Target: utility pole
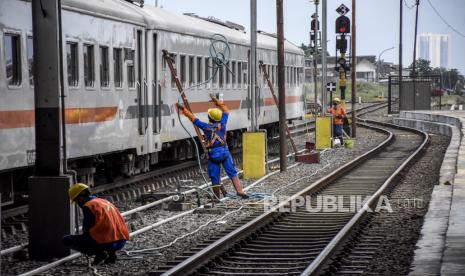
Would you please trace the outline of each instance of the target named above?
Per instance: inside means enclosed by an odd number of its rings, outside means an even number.
[[[357,61],[356,42],[356,0],[352,0],[352,41],[351,39],[352,45],[352,63],[351,86],[351,105],[352,111],[351,109],[352,115],[352,137],[356,138],[356,81],[356,65]]]
[[[327,50],[327,0],[322,0],[322,43],[321,41],[322,47],[321,55],[322,63],[322,73],[321,92],[321,96],[322,102],[321,100],[322,108],[322,114],[325,115],[326,113],[326,94],[327,72],[327,54],[326,56]]]
[[[419,8],[420,0],[416,0],[416,12],[415,23],[414,42],[413,61],[412,71],[413,85],[413,109],[416,110],[416,99],[417,95],[416,78],[417,74],[416,71],[416,52],[417,40],[418,22]]]
[[[400,12],[399,41],[399,74],[398,72],[399,78],[398,82],[399,88],[399,94],[398,96],[400,100],[400,98],[402,94],[402,90],[403,66],[402,62],[403,48],[402,41],[403,43],[403,1],[405,0],[399,0],[400,2]],[[393,99],[387,99],[390,101]]]
[[[158,0],[155,0],[155,6],[158,7]]]
[[[251,0],[251,40],[250,63],[250,83],[249,90],[250,88],[251,106],[251,128],[252,132],[258,131],[257,112],[257,103],[256,98],[258,86],[257,88],[257,0]]]
[[[70,249],[63,246],[61,241],[63,236],[71,233],[73,225],[73,215],[68,196],[68,190],[72,182],[72,177],[64,175],[62,147],[62,135],[64,135],[62,127],[62,107],[60,103],[62,81],[61,59],[62,55],[61,26],[61,0],[50,0],[48,1],[31,1],[33,30],[33,43],[35,107],[35,131],[36,155],[34,176],[29,179],[29,255],[31,259],[42,260],[57,257],[62,257],[70,254]]]
[[[418,26],[419,8],[420,0],[417,0],[416,3],[416,12],[415,23],[414,40],[414,44],[413,59],[412,74],[415,78],[416,74],[416,57],[417,39]]]
[[[286,113],[286,107],[285,84],[285,70],[284,47],[284,27],[283,4],[283,0],[276,0],[277,14],[277,39],[278,61],[278,76],[279,98],[279,134],[280,156],[280,171],[283,172],[287,170],[287,146],[285,126],[287,124]]]
[[[318,94],[317,90],[318,90],[317,80],[318,68],[317,70],[318,44],[319,23],[318,9],[319,1],[320,0],[315,0],[315,19],[314,17],[315,22],[314,29],[313,28],[314,36],[314,40],[313,38],[314,44],[313,56],[314,76],[314,98],[315,106],[317,105],[318,99]]]

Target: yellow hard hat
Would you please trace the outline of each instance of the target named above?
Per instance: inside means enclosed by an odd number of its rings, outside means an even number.
[[[217,122],[221,120],[223,112],[220,109],[216,108],[212,108],[208,109],[208,115],[212,120],[217,121]]]
[[[334,97],[333,102],[340,103],[341,101],[338,97]]]
[[[73,185],[69,188],[68,195],[69,193],[69,198],[74,202],[75,200],[82,191],[89,189],[90,188],[86,185],[82,183],[77,183]]]

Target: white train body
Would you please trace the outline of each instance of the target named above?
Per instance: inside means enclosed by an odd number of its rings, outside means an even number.
[[[231,109],[228,130],[243,130],[250,127],[248,71],[249,34],[192,16],[174,14],[165,10],[147,6],[143,8],[120,0],[62,0],[63,48],[67,151],[70,160],[100,157],[116,153],[129,153],[127,163],[142,162],[144,169],[157,162],[159,152],[189,137],[180,125],[174,107],[180,96],[172,81],[170,73],[162,58],[162,48],[175,55],[176,67],[186,88],[205,81],[212,73],[212,68],[206,69],[206,61],[209,57],[210,38],[216,33],[226,37],[230,45],[231,53],[229,66],[235,74],[222,70],[223,77],[217,76],[213,81],[187,91],[187,96],[197,116],[205,120],[210,93],[220,93]],[[34,93],[31,70],[32,54],[32,19],[30,2],[22,0],[1,0],[0,5],[0,173],[34,165]],[[302,81],[303,77],[303,52],[291,43],[286,42],[287,118],[301,117],[303,113]],[[260,96],[259,121],[261,125],[278,122],[278,113],[266,84],[260,76]],[[259,34],[258,39],[258,59],[266,63],[276,82],[276,39],[268,35]],[[192,126],[186,119],[181,118],[190,131],[194,133]]]

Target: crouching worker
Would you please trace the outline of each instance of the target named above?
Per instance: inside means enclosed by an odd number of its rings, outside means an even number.
[[[208,173],[212,183],[212,190],[217,199],[220,199],[221,183],[221,164],[232,182],[237,194],[243,198],[248,198],[247,194],[243,190],[239,178],[226,142],[226,126],[229,114],[229,110],[225,104],[212,95],[210,95],[212,101],[218,108],[214,108],[208,109],[208,113],[209,123],[202,122],[197,118],[191,112],[181,105],[177,106],[183,113],[187,117],[192,121],[194,125],[200,128],[205,134],[207,142],[208,156]]]
[[[83,231],[83,235],[68,235],[63,238],[64,245],[69,247],[86,255],[95,255],[93,265],[97,265],[103,262],[108,263],[115,263],[116,259],[116,251],[121,250],[129,239],[129,233],[124,219],[117,208],[110,202],[92,195],[87,185],[79,183],[70,187],[69,192],[70,199],[73,203],[77,203],[83,212],[83,222],[82,227]]]
[[[333,100],[332,105],[327,111],[333,115],[333,136],[339,138],[341,145],[344,145],[343,136],[343,127],[344,119],[347,115],[345,110],[343,106],[340,104],[341,102],[339,98],[335,97]]]

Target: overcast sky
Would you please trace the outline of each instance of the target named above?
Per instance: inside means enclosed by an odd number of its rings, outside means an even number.
[[[399,0],[357,0],[357,35],[358,55],[378,55],[383,50],[394,46],[396,49],[386,52],[381,58],[387,61],[398,63],[399,27]],[[434,12],[428,1],[430,1],[449,24],[465,34],[465,0],[421,0],[419,14],[419,34],[426,32],[451,35],[451,57],[450,66],[456,68],[465,74],[465,38],[453,32]],[[202,16],[213,16],[220,19],[232,21],[244,25],[248,30],[250,25],[250,0],[158,0],[159,4],[166,9],[180,13],[192,12]],[[307,0],[285,0],[285,34],[287,39],[299,45],[303,43],[308,44],[311,15],[314,13],[314,4]],[[410,64],[413,58],[415,9],[410,9],[406,6],[412,6],[416,0],[404,0],[404,65]],[[258,0],[258,29],[270,32],[276,32],[276,0]],[[328,49],[333,56],[335,45],[334,21],[338,15],[334,10],[342,3],[351,8],[351,0],[328,0],[328,34],[329,44]],[[156,0],[146,0],[146,4],[154,4]]]

